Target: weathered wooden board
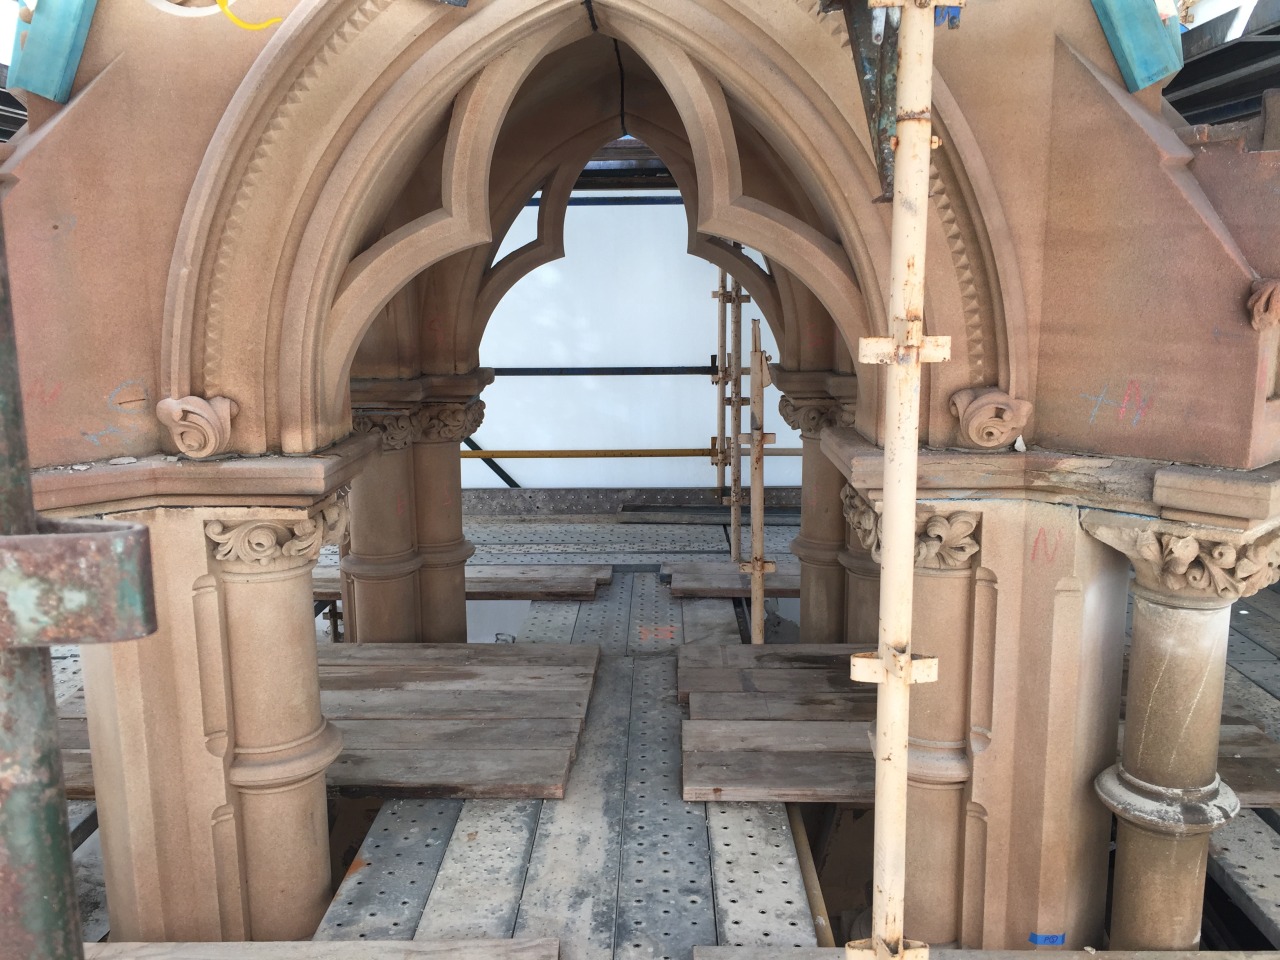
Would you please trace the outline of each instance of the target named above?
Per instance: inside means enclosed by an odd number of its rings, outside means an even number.
[[[507,691],[517,695],[532,690],[545,692],[558,691],[580,691],[590,688],[594,667],[551,665],[535,665],[516,669],[509,665],[486,666],[474,665],[457,667],[441,665],[415,666],[392,665],[326,664],[321,670],[321,688],[328,691],[361,690],[406,690],[429,691],[433,694],[453,691],[466,692]]]
[[[568,694],[563,691],[522,691],[516,695],[500,691],[475,692],[456,690],[424,692],[420,690],[363,690],[329,691],[321,689],[321,705],[325,716],[370,719],[549,719],[584,716],[588,694]]]
[[[842,693],[816,693],[809,695],[796,695],[765,693],[709,693],[691,692],[689,696],[689,714],[691,719],[828,721],[832,720],[867,721],[874,718],[875,706],[875,689]]]
[[[610,582],[613,575],[611,565],[599,564],[483,564],[466,567],[466,597],[471,600],[528,599],[590,600],[594,598],[598,586]],[[313,594],[318,599],[341,599],[341,571],[336,565],[320,564],[313,571]]]
[[[554,940],[505,940],[380,942],[371,940],[326,943],[306,942],[257,943],[125,943],[85,944],[86,960],[559,960],[559,943]]]
[[[407,643],[349,644],[321,643],[317,645],[319,667],[347,664],[424,666],[434,663],[452,667],[490,665],[520,667],[559,665],[592,666],[599,659],[599,650],[589,645],[552,644],[538,645],[514,644],[429,644]]]
[[[379,720],[339,718],[332,721],[343,734],[344,748],[350,750],[430,748],[434,751],[508,749],[574,749],[582,723],[576,718],[497,720]]]
[[[849,659],[853,654],[872,650],[870,646],[843,644],[752,645],[748,644],[730,645],[687,645],[679,650],[679,665],[681,669],[705,667],[710,668],[720,667],[747,669],[798,669],[837,671],[847,676],[849,671]]]
[[[869,722],[819,721],[745,721],[693,720],[684,722],[682,728],[682,744],[685,753],[758,751],[769,753],[800,752],[870,754]]]
[[[344,795],[419,798],[561,798],[572,758],[567,749],[533,749],[462,751],[436,751],[428,747],[409,750],[378,750],[344,751],[329,768],[327,779],[329,786]]]
[[[691,692],[710,693],[775,693],[793,696],[805,696],[813,694],[853,692],[858,688],[841,669],[828,671],[807,669],[798,670],[715,667],[690,667],[681,665],[678,690],[681,701],[686,703]]]
[[[749,597],[751,593],[751,577],[733,569],[725,569],[721,564],[676,564],[671,566],[670,590],[673,596],[695,598],[730,598]],[[765,596],[776,598],[798,598],[800,594],[800,575],[798,569],[794,572],[780,570],[765,575]]]
[[[706,645],[713,646],[730,645],[741,646],[743,638],[733,603],[725,599],[697,599],[689,598],[681,601],[686,648],[692,645]]]
[[[842,802],[870,806],[874,795],[874,762],[869,754],[802,752],[719,751],[711,752],[685,753],[683,757],[683,796],[685,800],[717,801]]]

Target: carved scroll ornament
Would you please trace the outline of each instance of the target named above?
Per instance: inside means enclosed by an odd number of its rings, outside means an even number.
[[[951,397],[952,413],[960,419],[960,440],[963,445],[986,449],[1010,446],[1024,430],[1032,413],[1032,403],[1015,399],[997,388],[972,388],[959,391]]]
[[[927,514],[917,517],[917,526],[914,565],[920,569],[961,569],[971,566],[980,549],[976,535],[980,522],[980,515],[969,510],[951,514]],[[853,486],[846,486],[842,494],[845,516],[860,544],[870,552],[874,561],[880,564],[882,551],[882,515]]]
[[[1158,532],[1137,527],[1120,527],[1086,522],[1085,527],[1092,536],[1127,555],[1133,564],[1139,585],[1156,592],[1184,598],[1217,600],[1231,602],[1254,594],[1280,580],[1280,530],[1273,531],[1245,544],[1223,543],[1200,537],[1169,532]]]
[[[411,416],[406,414],[373,414],[369,413],[356,417],[353,423],[353,430],[358,433],[371,433],[375,432],[380,433],[383,451],[392,451],[406,448],[414,439],[414,424]]]
[[[189,396],[181,399],[166,398],[158,403],[155,411],[158,419],[168,428],[179,452],[193,459],[203,459],[223,453],[229,449],[231,440],[231,422],[239,409],[234,401],[224,397],[214,397],[207,400],[196,396]]]
[[[478,399],[467,402],[435,402],[425,404],[422,409],[413,415],[414,439],[420,442],[459,442],[475,433],[483,421],[485,410],[485,403]]]
[[[335,499],[325,506],[317,515],[294,521],[250,520],[231,525],[217,520],[206,522],[205,533],[216,545],[215,558],[221,562],[265,569],[275,569],[293,562],[315,561],[324,543],[339,544],[348,536],[349,512],[345,499]]]
[[[853,426],[855,411],[853,405],[840,402],[832,398],[812,399],[794,399],[784,393],[779,402],[779,412],[783,419],[791,428],[799,431],[803,437],[816,438],[824,426]]]
[[[1253,282],[1251,295],[1247,304],[1253,329],[1260,332],[1280,324],[1280,279],[1258,279]]]

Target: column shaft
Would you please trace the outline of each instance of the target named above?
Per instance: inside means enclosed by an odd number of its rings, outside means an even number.
[[[427,642],[466,643],[467,636],[465,564],[475,550],[464,537],[461,498],[461,457],[457,439],[440,442],[417,442],[413,446],[417,484],[417,547],[421,566],[418,574],[422,630],[421,639]]]
[[[844,641],[845,572],[838,559],[846,536],[840,495],[845,482],[842,475],[821,450],[819,439],[814,435],[803,437],[802,500],[800,533],[791,544],[792,552],[800,559],[801,579],[801,640],[806,643],[839,643]]]
[[[359,643],[414,642],[421,637],[419,587],[419,559],[416,534],[415,457],[406,435],[404,444],[388,445],[385,429],[383,449],[353,481],[350,496],[352,523],[350,552],[343,560],[342,569],[352,582],[355,635]]]

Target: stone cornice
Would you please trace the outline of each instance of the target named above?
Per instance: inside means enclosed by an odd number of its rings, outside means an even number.
[[[980,524],[980,514],[970,511],[959,511],[947,514],[923,510],[917,514],[915,565],[917,569],[948,570],[968,569],[975,565],[980,546],[976,535]],[[882,518],[879,511],[856,489],[846,485],[842,494],[845,517],[859,541],[878,564],[881,558]]]
[[[919,495],[922,500],[1020,499],[1063,504],[1135,514],[1155,519],[1255,531],[1280,517],[1280,464],[1248,471],[1178,465],[1165,461],[1074,455],[1033,448],[1024,453],[1009,451],[989,453],[922,449],[919,455]],[[853,485],[872,500],[879,499],[883,473],[883,451],[852,429],[828,427],[821,430],[821,449]]]
[[[494,374],[492,368],[477,368],[469,373],[458,375],[428,375],[410,379],[353,379],[351,383],[351,398],[353,407],[363,410],[378,408],[408,408],[427,401],[461,402],[477,398],[486,386],[493,382]]]
[[[103,462],[37,469],[32,474],[36,510],[64,516],[78,516],[166,506],[231,506],[306,507],[348,483],[363,469],[365,458],[378,450],[378,437],[356,434],[319,453],[303,457],[288,456],[236,457],[212,461],[195,461],[157,455],[115,464]]]
[[[1221,606],[1252,595],[1280,580],[1280,523],[1264,529],[1242,532],[1224,528],[1206,527],[1090,510],[1081,517],[1082,526],[1092,536],[1126,555],[1133,564],[1138,587],[1174,603],[1190,606]]]

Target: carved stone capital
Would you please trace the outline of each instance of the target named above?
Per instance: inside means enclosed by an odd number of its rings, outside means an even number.
[[[952,570],[972,567],[980,550],[980,545],[976,535],[981,519],[977,512],[959,511],[951,514],[922,513],[917,516],[916,529],[915,565],[917,569]],[[852,486],[846,486],[842,494],[845,518],[852,527],[859,542],[869,552],[876,563],[881,562],[882,517],[879,511]]]
[[[951,397],[950,405],[953,413],[960,421],[960,441],[963,445],[983,449],[992,449],[1011,445],[1024,430],[1032,413],[1032,403],[1015,399],[997,388],[970,388],[959,391]]]
[[[414,423],[411,415],[399,412],[364,411],[354,418],[353,429],[355,433],[380,433],[383,451],[400,450],[410,445],[414,437]]]
[[[1150,525],[1125,521],[1110,522],[1096,515],[1086,514],[1082,521],[1085,530],[1098,540],[1125,554],[1134,566],[1138,585],[1153,593],[1175,600],[1196,604],[1223,605],[1252,595],[1280,580],[1280,529],[1274,529],[1261,535],[1235,537],[1233,532],[1207,533],[1203,530],[1151,520]]]
[[[203,459],[226,452],[231,443],[231,421],[239,410],[235,401],[225,397],[204,398],[190,396],[179,399],[165,398],[156,405],[156,416],[168,429],[179,452],[193,459]]]
[[[279,521],[266,519],[250,519],[235,524],[216,520],[206,522],[205,535],[216,544],[214,555],[216,560],[239,572],[273,572],[314,562],[325,544],[341,544],[349,533],[349,512],[345,498],[338,497],[330,501],[315,514],[304,518]]]
[[[428,402],[412,416],[415,442],[460,442],[475,433],[483,421],[485,409],[485,403],[478,399],[462,402]]]
[[[791,428],[799,431],[805,439],[815,439],[823,428],[829,426],[852,426],[854,422],[854,411],[851,405],[844,405],[832,397],[809,398],[794,398],[783,393],[779,402],[779,411],[783,419]]]
[[[1261,332],[1280,324],[1280,279],[1260,279],[1253,281],[1250,299],[1247,304],[1250,314],[1251,326],[1257,331]]]

